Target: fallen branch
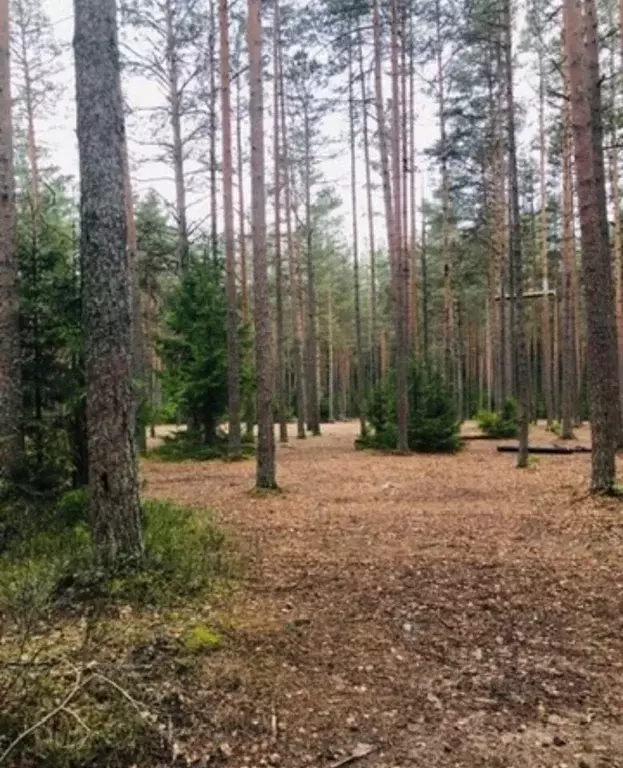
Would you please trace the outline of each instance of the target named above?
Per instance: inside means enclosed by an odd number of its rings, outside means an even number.
[[[4,763],[6,759],[9,755],[24,739],[47,723],[58,714],[63,711],[67,712],[67,706],[73,699],[84,687],[88,682],[92,678],[88,677],[83,680],[79,676],[75,685],[59,705],[53,709],[37,722],[19,735],[7,748],[0,756],[0,764]]]
[[[591,453],[591,448],[579,445],[573,446],[551,445],[534,445],[528,447],[528,452],[532,454],[565,455],[570,455],[580,453]],[[504,445],[496,447],[498,452],[509,453],[517,453],[519,449],[518,445]]]

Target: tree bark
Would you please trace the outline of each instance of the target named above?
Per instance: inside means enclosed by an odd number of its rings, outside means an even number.
[[[212,261],[216,266],[218,259],[218,226],[217,173],[217,97],[216,74],[217,65],[216,60],[216,23],[215,0],[210,0],[209,7],[209,37],[208,41],[209,75],[210,90],[209,99],[210,152],[210,245]]]
[[[274,184],[275,188],[274,199],[275,212],[274,247],[276,295],[276,390],[280,443],[288,443],[288,438],[286,411],[285,386],[285,360],[283,292],[281,221],[281,204],[282,160],[280,152],[280,95],[279,91],[282,82],[280,74],[280,15],[279,0],[275,0],[274,11],[274,46],[273,53],[274,65],[273,98],[274,129],[273,133],[274,159]]]
[[[239,324],[237,300],[233,193],[233,168],[230,88],[231,88],[229,48],[229,23],[228,0],[219,0],[220,40],[220,71],[223,173],[223,203],[225,238],[227,294],[228,403],[228,453],[231,458],[241,457],[240,388],[240,369]]]
[[[573,149],[571,131],[571,115],[569,97],[569,75],[566,61],[564,67],[564,92],[562,128],[563,132],[562,165],[563,186],[562,193],[563,238],[562,247],[562,426],[562,439],[573,439],[573,426],[575,415],[575,389],[577,385],[574,338],[572,295],[572,285],[573,265],[575,259],[574,246],[574,234],[572,167],[571,156]]]
[[[365,382],[362,333],[360,290],[359,263],[358,212],[356,162],[356,149],[354,87],[353,52],[350,46],[349,51],[348,74],[348,93],[349,115],[350,145],[351,181],[352,222],[353,244],[353,269],[355,312],[356,362],[357,390],[357,407],[360,425],[360,433],[362,437],[366,435]]]
[[[361,31],[358,30],[358,53],[362,108],[362,124],[366,186],[370,271],[370,354],[371,380],[374,385],[379,377],[379,349],[377,311],[376,268],[374,210],[372,196],[371,165],[370,147],[368,123],[366,82],[363,55],[363,45]]]
[[[286,232],[288,255],[288,267],[289,271],[293,338],[293,356],[296,390],[297,439],[306,439],[305,422],[306,413],[305,368],[303,355],[304,345],[303,297],[301,278],[300,256],[298,252],[298,246],[294,241],[292,226],[292,202],[291,173],[288,148],[285,101],[285,90],[283,80],[283,54],[280,46],[279,51],[280,62],[279,75],[281,80],[280,95],[282,150],[284,173],[284,200],[286,212]]]
[[[552,381],[551,338],[551,308],[550,299],[547,293],[549,289],[548,262],[548,230],[547,207],[547,141],[545,121],[545,89],[544,58],[542,48],[539,47],[539,159],[540,181],[540,257],[542,284],[542,288],[545,294],[542,302],[541,313],[541,349],[542,385],[545,397],[546,417],[548,428],[552,425],[554,417]]]
[[[146,387],[148,372],[145,338],[143,323],[139,264],[139,254],[134,204],[127,140],[124,132],[123,151],[124,183],[126,218],[127,245],[131,279],[132,333],[132,357],[133,387],[135,398],[135,430],[137,445],[140,451],[146,450],[147,446],[146,424],[143,415],[143,404],[146,398]]]
[[[189,242],[187,216],[186,191],[184,169],[184,151],[182,135],[178,64],[177,59],[177,46],[175,36],[171,0],[166,0],[165,7],[166,39],[167,39],[165,55],[167,66],[169,93],[170,116],[172,135],[172,146],[176,199],[176,212],[178,231],[178,262],[182,275],[187,272],[189,264]]]
[[[586,303],[589,404],[593,448],[591,490],[595,492],[611,492],[615,484],[615,455],[620,425],[615,300],[608,238],[606,198],[602,141],[602,128],[596,19],[592,0],[585,0],[583,13],[582,0],[565,0],[565,46],[569,69],[575,161],[582,243],[582,270]]]
[[[392,0],[391,8],[390,40],[392,96],[391,147],[393,174],[393,193],[394,261],[396,298],[395,305],[395,341],[397,420],[397,451],[408,452],[408,360],[409,347],[408,338],[408,312],[407,305],[409,278],[408,263],[402,229],[403,217],[402,190],[401,115],[399,52],[400,42],[399,26],[400,22],[399,0]]]
[[[313,252],[313,231],[311,193],[311,129],[308,103],[306,98],[303,108],[304,130],[305,213],[306,255],[307,277],[307,310],[308,314],[307,333],[307,386],[308,428],[314,436],[320,436],[320,421],[318,377],[317,308],[314,261]]]
[[[523,270],[523,258],[521,236],[521,229],[515,133],[515,116],[513,86],[512,31],[512,19],[510,0],[506,0],[505,9],[505,53],[506,97],[508,121],[507,132],[509,170],[510,226],[510,250],[514,289],[514,320],[515,354],[517,370],[518,417],[519,425],[519,449],[517,466],[523,468],[528,466],[528,442],[530,399],[528,362],[525,333]]]
[[[21,366],[19,328],[18,257],[14,239],[15,225],[15,201],[13,167],[13,140],[11,86],[9,53],[10,41],[9,18],[9,0],[0,0],[0,477],[8,478],[22,450],[22,411]]]
[[[132,321],[129,262],[126,247],[126,222],[123,157],[124,125],[120,85],[115,0],[74,0],[77,124],[81,186],[81,242],[83,273],[83,304],[87,390],[86,396],[89,462],[89,486],[94,537],[104,567],[115,569],[128,561],[136,561],[142,555],[138,466],[134,437],[134,408],[132,392]]]
[[[272,401],[273,383],[269,289],[267,263],[266,230],[266,200],[265,189],[262,62],[261,0],[248,0],[248,37],[250,84],[251,162],[252,197],[252,225],[254,288],[254,306],[256,337],[257,410],[258,430],[256,486],[268,490],[276,487],[275,448]]]

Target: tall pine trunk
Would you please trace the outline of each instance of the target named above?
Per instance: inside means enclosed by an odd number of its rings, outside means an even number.
[[[359,263],[358,211],[356,161],[356,149],[354,87],[353,54],[351,46],[349,52],[348,75],[348,97],[350,141],[351,185],[352,219],[353,247],[353,269],[355,313],[356,366],[357,386],[357,408],[360,424],[360,436],[366,436],[365,389],[365,380],[363,350],[361,312]],[[331,378],[333,374],[331,370]]]
[[[308,418],[308,428],[314,436],[320,436],[320,411],[318,377],[317,307],[314,258],[313,251],[313,231],[311,193],[311,129],[309,111],[309,106],[306,100],[303,106],[304,136],[305,209],[306,258],[307,276],[307,311],[308,315],[307,330],[307,373],[306,383]]]
[[[275,448],[272,402],[273,398],[273,374],[271,342],[270,303],[267,262],[266,229],[266,212],[263,107],[261,0],[248,0],[248,36],[250,87],[251,157],[253,262],[254,282],[254,306],[256,342],[257,409],[258,431],[256,484],[258,488],[271,489],[276,487]]]
[[[9,56],[10,35],[9,26],[9,0],[0,0],[0,477],[5,478],[9,476],[22,449],[22,404],[19,323],[18,260],[14,239],[15,225],[15,206],[13,164],[13,144],[11,86]]]
[[[593,448],[591,490],[595,492],[610,492],[615,486],[615,455],[620,426],[615,300],[609,245],[602,139],[601,101],[597,47],[597,24],[592,0],[565,0],[565,47],[569,69],[575,161],[582,244],[582,270],[586,304],[589,405]]]
[[[547,181],[547,141],[545,121],[545,86],[544,59],[543,52],[540,47],[539,52],[539,161],[540,183],[540,233],[539,246],[543,296],[541,310],[541,363],[542,385],[545,398],[546,419],[548,428],[552,425],[554,418],[552,375],[551,309],[549,292],[548,257]]]
[[[280,65],[280,15],[279,0],[275,0],[274,13],[274,40],[273,57],[274,61],[273,102],[274,128],[273,134],[274,148],[274,205],[275,209],[274,238],[274,257],[276,292],[276,390],[280,443],[288,443],[288,438],[286,412],[285,367],[284,318],[281,222],[281,200],[282,166],[280,131],[280,95],[279,90],[281,86]]]
[[[126,245],[126,227],[123,154],[124,124],[120,85],[115,0],[74,0],[77,130],[79,149],[81,189],[81,242],[83,277],[83,318],[85,335],[87,424],[89,463],[89,488],[94,537],[103,564],[110,569],[138,559],[142,553],[138,466],[134,436],[134,407],[132,391],[132,318],[130,288],[130,268]]]
[[[577,384],[575,357],[572,296],[573,287],[572,282],[575,256],[574,249],[574,233],[572,167],[571,155],[573,150],[571,116],[569,97],[569,80],[567,63],[565,61],[564,72],[564,95],[562,128],[563,132],[562,159],[562,213],[563,219],[562,234],[563,238],[562,247],[562,390],[561,398],[562,414],[562,439],[573,439],[573,426],[575,415],[575,398],[574,394]]]
[[[233,169],[230,89],[231,85],[229,50],[229,25],[228,0],[219,0],[220,40],[220,66],[223,178],[223,204],[226,262],[227,304],[228,393],[228,415],[229,419],[228,438],[228,450],[230,457],[235,458],[241,456],[240,389],[240,366],[239,327],[236,279],[234,215],[233,194]]]
[[[173,158],[176,202],[176,213],[178,232],[178,262],[182,275],[187,272],[189,264],[189,243],[184,162],[184,150],[182,134],[180,88],[179,77],[177,44],[174,28],[174,12],[171,0],[165,0],[165,20],[167,32],[167,41],[165,55],[168,79],[168,97],[172,138],[172,154]]]
[[[514,330],[519,429],[519,449],[517,466],[523,468],[528,466],[528,439],[530,400],[528,355],[526,346],[525,329],[523,274],[523,259],[516,148],[514,91],[513,87],[512,18],[510,0],[506,0],[504,15],[506,99],[507,111],[507,134],[509,178],[510,226],[510,255],[513,283],[510,300],[514,306]]]
[[[367,94],[363,55],[363,46],[361,32],[358,30],[358,56],[362,106],[362,123],[365,173],[369,248],[370,270],[370,351],[371,359],[370,363],[372,384],[376,383],[379,373],[379,349],[377,314],[376,268],[374,210],[372,198],[371,164],[367,106]]]
[[[408,329],[408,310],[407,306],[409,278],[408,263],[403,234],[403,216],[402,185],[403,181],[401,143],[402,126],[401,111],[401,83],[399,63],[400,27],[399,0],[392,0],[391,7],[390,41],[392,96],[391,144],[393,179],[393,192],[394,260],[396,297],[395,302],[395,340],[397,424],[397,449],[401,452],[408,452],[408,358],[409,352]]]
[[[280,62],[279,75],[281,80],[280,87],[280,95],[282,150],[284,173],[284,197],[286,221],[286,237],[287,241],[293,338],[293,357],[296,392],[297,439],[305,439],[306,397],[305,382],[304,345],[303,297],[301,278],[300,256],[298,250],[298,245],[294,241],[292,222],[292,201],[291,172],[289,160],[287,127],[286,123],[285,92],[283,80],[283,54],[280,46],[279,51]]]

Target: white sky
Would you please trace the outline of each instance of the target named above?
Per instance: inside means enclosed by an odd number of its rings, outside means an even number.
[[[40,130],[44,144],[49,150],[53,161],[65,172],[77,177],[77,150],[75,134],[75,124],[72,43],[73,27],[73,0],[43,0],[44,8],[52,21],[57,39],[67,46],[63,79],[65,91],[56,111]],[[352,208],[350,202],[350,162],[346,139],[348,127],[345,112],[341,111],[327,117],[324,128],[328,138],[343,142],[331,150],[334,157],[321,163],[321,168],[328,182],[334,185],[343,202],[344,236],[348,242],[352,239]],[[164,165],[144,161],[146,150],[134,141],[138,136],[135,123],[130,120],[128,134],[135,193],[145,193],[151,186],[172,203],[175,195],[171,173]],[[421,93],[416,95],[417,103],[416,141],[418,152],[432,145],[438,134],[438,122],[435,107],[431,100]],[[141,77],[124,82],[126,97],[132,107],[148,107],[161,102],[157,88]],[[362,152],[358,149],[359,227],[361,248],[365,250],[367,242],[367,230],[364,188],[365,170],[363,165]],[[189,218],[196,221],[206,218],[208,210],[208,181],[206,176],[205,184],[198,183],[198,191],[189,195]],[[380,190],[375,195],[374,205],[378,221],[376,228],[379,244],[383,242],[385,235],[382,214],[383,207]],[[271,168],[272,133],[271,118],[265,115],[267,169]],[[518,82],[518,95],[527,95],[531,90],[526,82]],[[266,106],[270,107],[271,99],[267,83]],[[422,180],[417,178],[417,195],[419,199]],[[247,204],[251,197],[247,189]],[[377,149],[373,144],[373,158]],[[270,218],[270,201],[267,212]]]

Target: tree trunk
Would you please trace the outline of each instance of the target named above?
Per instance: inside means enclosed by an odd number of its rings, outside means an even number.
[[[377,381],[379,373],[379,366],[377,308],[376,277],[375,233],[374,222],[374,210],[372,198],[371,163],[368,124],[366,83],[363,56],[363,47],[361,31],[358,31],[358,52],[362,107],[362,123],[365,173],[366,177],[366,190],[369,246],[370,270],[370,341],[371,363],[371,378],[373,385]]]
[[[254,306],[256,337],[257,411],[258,421],[257,467],[256,484],[258,488],[276,489],[275,450],[272,401],[273,391],[270,309],[270,302],[267,263],[265,200],[263,101],[262,68],[261,50],[262,46],[262,34],[260,14],[261,0],[248,0],[248,35],[250,86],[252,211],[252,227],[254,282]]]
[[[395,313],[395,329],[396,388],[397,408],[397,451],[408,452],[408,356],[409,352],[408,333],[408,315],[407,302],[409,279],[408,261],[405,248],[402,227],[402,193],[401,112],[399,54],[400,41],[399,27],[400,21],[399,0],[392,0],[390,34],[392,98],[391,143],[393,178],[394,253],[395,285],[396,290]]]
[[[436,0],[436,50],[438,101],[440,137],[442,200],[442,253],[441,258],[443,266],[444,289],[443,334],[444,366],[444,376],[449,387],[453,384],[453,290],[452,286],[450,240],[451,215],[450,184],[448,166],[448,146],[446,129],[445,81],[443,63],[443,43],[441,33],[441,15],[440,0]]]
[[[216,73],[217,66],[216,59],[216,23],[215,0],[210,0],[209,7],[209,32],[208,47],[210,92],[209,101],[210,151],[210,243],[212,262],[216,265],[218,258],[218,216],[217,207],[218,203],[217,196],[217,96]]]
[[[506,97],[508,121],[507,132],[509,174],[510,222],[510,250],[514,289],[514,320],[514,328],[519,431],[519,448],[517,466],[523,468],[528,466],[528,442],[530,402],[528,361],[526,345],[523,289],[523,261],[517,168],[513,83],[512,34],[512,20],[510,0],[506,0],[505,11],[505,31]]]
[[[572,164],[571,160],[572,146],[568,67],[565,62],[564,69],[564,92],[562,129],[563,133],[562,162],[563,189],[562,198],[563,233],[562,252],[562,414],[562,439],[573,439],[573,426],[575,414],[575,400],[574,393],[577,383],[574,355],[574,335],[572,297],[572,285],[573,263],[575,258],[573,230],[574,226],[573,205]]]
[[[115,0],[75,0],[75,33],[74,42],[76,73],[77,130],[79,149],[81,188],[81,241],[83,273],[83,316],[85,335],[90,500],[94,537],[103,565],[114,568],[139,559],[142,553],[138,466],[134,437],[134,412],[132,390],[132,321],[129,262],[126,247],[126,230],[123,157],[124,125],[120,85]]]
[[[539,47],[539,157],[540,183],[540,258],[542,282],[542,287],[544,294],[541,311],[541,361],[542,385],[545,398],[546,418],[548,428],[552,425],[554,417],[552,383],[550,298],[547,294],[549,288],[548,265],[548,231],[547,208],[547,141],[545,121],[545,80],[543,54],[542,48]]]
[[[356,165],[356,146],[354,88],[353,55],[352,48],[349,48],[348,92],[349,114],[350,144],[351,179],[352,225],[353,239],[353,268],[355,315],[356,361],[357,391],[357,407],[360,424],[360,433],[362,437],[366,435],[365,385],[360,296],[359,257],[358,224],[357,219],[358,213]]]
[[[308,317],[307,330],[307,386],[308,428],[314,436],[320,436],[320,419],[318,385],[317,314],[317,309],[313,247],[313,234],[311,192],[311,130],[309,112],[309,106],[306,100],[303,107],[304,115],[304,152],[305,186],[305,218],[307,282],[308,293],[307,302]]]
[[[248,290],[247,258],[245,216],[244,167],[242,137],[242,125],[243,113],[241,103],[242,77],[238,76],[236,80],[237,84],[236,97],[236,123],[237,145],[238,182],[239,230],[240,278],[241,284],[241,306],[242,322],[245,328],[249,328],[250,320]],[[245,421],[245,441],[253,442],[253,434],[255,419],[254,393],[248,384],[244,387],[242,408]],[[244,365],[252,365],[249,358],[252,354],[251,348],[244,354]]]
[[[22,411],[21,366],[19,328],[18,257],[14,239],[15,223],[15,202],[14,191],[12,110],[9,53],[10,40],[8,0],[0,0],[0,478],[8,478],[22,450]]]
[[[284,191],[286,215],[286,231],[288,254],[288,265],[290,281],[291,306],[293,339],[293,356],[296,390],[297,439],[306,439],[305,423],[306,411],[305,382],[305,369],[303,356],[304,344],[303,313],[303,298],[301,280],[300,256],[298,252],[298,245],[294,243],[292,227],[292,209],[291,174],[288,149],[285,102],[285,90],[283,80],[283,54],[280,46],[279,53],[280,60],[279,75],[281,80],[280,89],[280,96],[282,147],[284,174]]]
[[[146,381],[148,373],[148,366],[146,355],[145,335],[143,331],[141,290],[139,268],[139,255],[133,195],[127,141],[124,133],[123,149],[124,185],[126,213],[126,221],[127,245],[131,279],[132,333],[132,355],[133,387],[135,395],[135,430],[137,445],[140,451],[146,450],[147,446],[146,426],[143,406],[146,396]]]
[[[167,47],[165,53],[169,83],[169,91],[168,96],[170,108],[170,116],[172,135],[172,153],[173,157],[176,199],[176,212],[178,231],[178,260],[181,273],[185,274],[188,270],[189,250],[189,244],[184,166],[184,152],[182,134],[178,63],[178,57],[173,22],[173,11],[170,0],[166,0]]]
[[[219,0],[220,38],[220,70],[223,168],[223,204],[225,239],[227,296],[228,402],[228,453],[231,458],[241,457],[240,388],[240,370],[239,325],[237,300],[233,193],[233,166],[232,147],[229,46],[229,25],[228,0]]]
[[[565,0],[565,45],[569,69],[575,161],[582,242],[582,268],[586,304],[589,401],[593,450],[591,490],[595,492],[611,492],[615,484],[615,456],[620,424],[615,307],[615,300],[609,246],[602,141],[602,129],[596,20],[592,0],[585,0],[583,17],[581,0]]]
[[[280,17],[279,0],[275,0],[274,13],[274,46],[273,55],[274,63],[273,98],[274,129],[273,133],[274,147],[275,222],[274,239],[275,274],[276,290],[276,350],[277,354],[276,371],[276,388],[280,443],[288,443],[285,391],[285,361],[283,294],[282,259],[281,244],[281,167],[282,159],[280,155],[280,97],[279,90],[281,86],[280,65]]]

